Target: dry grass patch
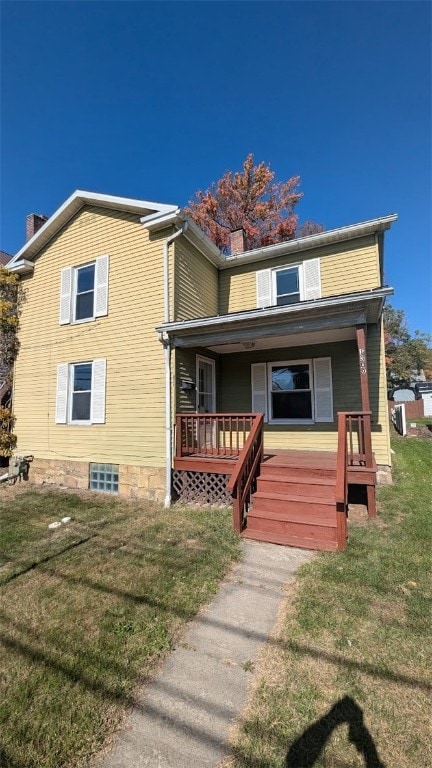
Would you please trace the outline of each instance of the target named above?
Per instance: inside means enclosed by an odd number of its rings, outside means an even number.
[[[218,583],[239,553],[239,541],[231,531],[231,516],[228,510],[209,511],[174,508],[167,511],[154,504],[133,504],[95,495],[58,492],[19,492],[0,495],[0,582],[1,598],[0,621],[1,634],[0,651],[0,765],[4,768],[62,768],[85,765],[110,736],[128,706],[134,705],[137,686],[152,675],[161,657],[169,651],[183,626],[216,591]],[[72,521],[55,530],[48,530],[48,523],[70,516]]]

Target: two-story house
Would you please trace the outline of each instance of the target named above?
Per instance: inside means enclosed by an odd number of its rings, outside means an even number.
[[[8,265],[21,276],[26,292],[20,327],[20,350],[15,370],[14,403],[19,453],[33,453],[32,480],[155,499],[169,505],[174,494],[189,499],[226,500],[234,495],[235,529],[255,538],[331,549],[343,545],[342,519],[335,510],[350,483],[363,484],[372,515],[377,471],[389,472],[391,464],[387,411],[382,309],[390,288],[383,286],[383,235],[397,216],[389,216],[246,252],[240,231],[233,233],[231,255],[223,255],[179,207],[77,191],[33,235]]]

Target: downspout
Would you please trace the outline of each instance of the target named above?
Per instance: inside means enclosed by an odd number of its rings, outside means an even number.
[[[171,413],[172,408],[171,399],[171,349],[169,337],[160,335],[160,339],[163,344],[164,350],[165,376],[165,421],[166,443],[166,491],[164,505],[167,509],[171,504],[171,475],[172,453],[172,436]],[[163,269],[164,291],[164,323],[170,322],[170,310],[169,303],[170,299],[169,286],[169,247],[173,241],[186,231],[188,222],[184,222],[181,228],[172,235],[165,239],[163,247]]]

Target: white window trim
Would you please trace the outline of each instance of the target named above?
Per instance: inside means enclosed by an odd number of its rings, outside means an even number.
[[[95,314],[96,292],[96,260],[73,267],[72,296],[71,298],[72,302],[72,317],[71,324],[81,324],[95,321],[96,317]],[[91,317],[80,319],[76,319],[76,306],[77,292],[78,272],[80,269],[94,265],[94,276],[93,299],[93,313]]]
[[[56,424],[62,424],[74,426],[102,425],[106,423],[106,408],[107,362],[106,358],[95,358],[91,360],[80,360],[72,362],[58,363],[57,368],[55,419]],[[90,419],[72,420],[73,402],[74,367],[79,365],[89,365],[91,370],[91,384],[90,393]]]
[[[214,359],[210,358],[200,355],[196,355],[196,413],[199,413],[199,396],[200,392],[199,387],[199,362],[204,362],[210,364],[212,368],[212,385],[213,395],[212,410],[210,413],[216,413],[216,362]]]
[[[287,425],[304,424],[315,424],[315,416],[314,390],[313,367],[313,359],[289,360],[287,361],[272,361],[267,363],[268,386],[267,387],[268,415],[268,423],[276,425],[287,424]],[[310,391],[311,395],[311,405],[312,415],[311,419],[279,419],[273,418],[272,383],[272,367],[283,366],[297,365],[299,364],[308,364],[309,368],[309,374],[310,388],[307,390],[294,390],[297,391]]]
[[[72,420],[73,398],[74,368],[79,365],[91,365],[91,382],[92,384],[93,372],[93,361],[86,360],[88,361],[81,361],[69,364],[68,369],[68,396],[67,419],[67,424],[74,426],[85,426],[92,425],[91,417],[92,407],[92,399],[93,395],[92,388],[90,390],[90,418],[87,420]]]
[[[304,291],[303,268],[303,262],[299,262],[297,263],[291,264],[271,269],[271,278],[272,306],[277,305],[277,273],[284,270],[298,268],[299,288],[299,301],[304,301]]]

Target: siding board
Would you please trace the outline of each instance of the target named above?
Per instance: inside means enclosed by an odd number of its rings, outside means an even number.
[[[277,258],[222,270],[220,274],[219,314],[253,309],[257,306],[256,295],[256,270],[286,266],[319,257],[321,261],[321,282],[322,298],[380,287],[380,279],[378,249],[373,236],[355,239],[351,244],[335,244],[295,255],[281,256]]]
[[[166,235],[150,236],[140,223],[137,215],[86,206],[50,242],[37,257],[33,276],[22,280],[28,297],[21,318],[21,347],[16,366],[14,406],[17,419],[18,451],[49,459],[73,459],[154,466],[164,466],[164,424],[165,390],[162,346],[154,329],[163,319],[162,239]],[[55,375],[58,363],[83,361],[102,357],[107,359],[106,425],[77,426],[55,424]],[[61,269],[67,266],[78,266],[106,253],[110,254],[109,291],[109,314],[89,323],[61,326],[58,322],[60,279]]]

